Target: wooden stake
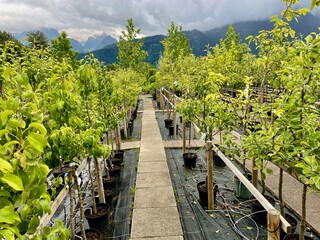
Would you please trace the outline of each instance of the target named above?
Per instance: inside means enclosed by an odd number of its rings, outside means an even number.
[[[183,117],[182,124],[182,134],[183,148],[183,153],[186,153],[186,123]]]
[[[177,123],[176,118],[176,111],[175,106],[176,100],[174,95],[173,100],[173,118],[174,132],[174,139],[176,139],[176,131],[177,129],[176,124],[177,126],[176,121]]]
[[[127,131],[127,124],[126,117],[124,117],[123,123],[124,137],[126,140],[128,138]]]
[[[163,113],[164,109],[164,98],[162,90],[161,89],[159,93],[160,97],[160,107]]]
[[[97,158],[95,156],[94,159],[94,163],[96,174],[97,179],[96,179],[98,186],[99,202],[100,203],[105,203],[105,197],[103,185],[101,170],[99,162]]]
[[[278,210],[274,209],[270,209],[269,211],[268,209],[268,240],[280,240],[280,223],[281,225],[280,218],[280,213]]]
[[[171,101],[170,96],[168,96],[166,104],[167,115],[167,119],[170,119],[170,99]]]
[[[257,188],[258,184],[258,171],[259,170],[255,169],[256,165],[255,159],[252,159],[252,185]]]
[[[115,131],[116,141],[116,148],[117,152],[119,150],[121,150],[121,138],[119,125],[118,124]]]
[[[213,210],[214,208],[214,203],[213,184],[213,162],[212,141],[207,141],[206,145],[207,159],[207,182],[208,200],[208,210]]]

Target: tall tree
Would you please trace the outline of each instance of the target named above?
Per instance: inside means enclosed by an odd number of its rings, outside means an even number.
[[[59,35],[57,39],[52,39],[51,42],[51,47],[52,51],[56,58],[60,61],[62,61],[62,59],[67,58],[68,58],[71,62],[74,67],[76,63],[76,58],[78,54],[77,52],[73,51],[73,49],[69,38],[66,32],[62,31],[60,35]]]
[[[34,32],[30,31],[28,33],[26,38],[29,43],[31,48],[41,49],[42,48],[47,48],[49,45],[48,39],[47,38],[43,32],[39,31]]]
[[[166,87],[170,89],[174,89],[177,79],[179,79],[179,73],[177,73],[175,65],[184,58],[192,54],[192,49],[191,51],[189,40],[183,32],[182,30],[182,26],[178,27],[172,22],[165,39],[161,42],[164,48],[164,52],[161,55],[158,64],[157,80],[160,86]]]
[[[192,51],[190,47],[190,45],[189,40],[183,32],[182,30],[182,26],[177,27],[174,23],[175,22],[171,22],[171,25],[166,36],[164,40],[162,41],[161,42],[164,48],[164,51],[161,57],[162,58],[169,58],[173,62],[182,56],[186,56],[193,52]]]
[[[7,42],[7,41],[11,41],[17,43],[18,43],[18,41],[12,34],[5,31],[0,31],[0,44],[3,44]]]
[[[117,57],[119,61],[120,66],[123,68],[128,68],[130,67],[136,70],[138,70],[140,65],[145,59],[147,55],[146,51],[142,49],[144,42],[144,38],[142,38],[136,39],[138,38],[140,33],[140,29],[135,29],[134,23],[132,18],[131,18],[127,20],[126,31],[122,31],[121,34],[119,41],[117,45],[118,49],[118,55]]]

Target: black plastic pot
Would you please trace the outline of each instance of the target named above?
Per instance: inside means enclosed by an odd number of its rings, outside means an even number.
[[[285,213],[285,216],[284,217],[292,227],[292,231],[290,232],[294,233],[297,227],[298,222],[292,215]],[[287,234],[283,231],[285,230],[280,229],[280,239],[284,239],[286,235]]]
[[[172,136],[174,135],[174,126],[172,125],[170,126],[169,127],[169,135]],[[176,131],[178,134],[178,123],[176,126]]]
[[[133,122],[130,121],[128,124],[128,128],[127,129],[130,137],[131,135],[132,137],[133,129]]]
[[[237,176],[234,176],[234,180],[236,184],[236,195],[238,198],[245,199],[249,199],[252,195],[251,193],[247,188],[239,179]],[[250,173],[247,177],[247,178],[250,182],[252,180],[252,176]]]
[[[104,191],[105,197],[105,201],[112,209],[113,203],[113,197],[115,193],[115,190],[112,188],[105,188]],[[97,194],[95,197],[95,202],[98,203],[99,203],[99,197]]]
[[[96,204],[98,214],[93,214],[92,206],[90,209],[86,209],[84,213],[87,220],[90,228],[92,228],[96,229],[100,231],[103,231],[109,228],[109,219],[111,208],[111,206],[105,203],[100,203]]]
[[[213,151],[213,162],[215,166],[222,167],[226,166],[225,162],[219,157],[217,153]]]
[[[113,164],[113,168],[110,167],[109,170],[109,174],[112,175],[116,175],[118,177],[118,181],[119,181],[121,172],[121,166],[116,164]]]
[[[110,179],[107,179],[106,176],[101,177],[103,178],[103,185],[104,189],[111,188],[113,188],[115,191],[116,193],[118,189],[117,186],[118,186],[117,182],[118,184],[118,177],[115,175],[110,175]]]
[[[123,159],[124,155],[124,150],[116,150],[118,151],[114,152],[114,158],[116,158]]]
[[[285,240],[299,240],[299,234],[289,234],[285,236],[284,239]],[[304,238],[306,240],[313,240],[313,238],[305,235]]]
[[[86,228],[85,233],[87,240],[97,240],[101,239],[101,235],[100,231],[96,229],[90,228],[91,229],[87,229]],[[81,231],[76,233],[75,240],[79,240],[83,239],[81,237]]]
[[[111,160],[112,164],[116,165],[120,165],[121,166],[123,162],[123,159],[119,158],[112,158]]]
[[[62,177],[64,181],[64,178],[67,174],[72,168],[69,164],[64,164],[64,165],[60,167],[60,166],[55,167],[50,171],[48,175],[52,174],[55,178],[60,177]],[[75,165],[75,171],[78,167],[78,165]]]
[[[135,119],[136,119],[137,115],[137,112],[138,104],[136,108],[132,113],[132,118]]]
[[[195,168],[196,166],[196,161],[198,157],[198,155],[194,153],[184,153],[183,155],[184,165],[185,167],[190,168]]]
[[[199,199],[202,206],[202,207],[207,208],[208,208],[208,193],[206,183],[205,181],[202,181],[197,184],[197,187],[199,195]],[[218,190],[218,185],[215,185],[214,182],[212,188],[213,186],[214,200],[214,205],[216,202],[216,197]]]
[[[251,203],[251,211],[252,215],[251,216],[253,220],[260,224],[265,225],[267,224],[267,212],[263,206],[261,205],[259,201],[254,198],[254,196],[252,196],[250,197]],[[268,200],[270,204],[274,206],[275,205],[275,201],[273,197],[266,195],[263,196]]]
[[[164,121],[165,123],[165,127],[168,128],[170,127],[168,126],[171,126],[173,122],[173,120],[171,119],[165,119]]]

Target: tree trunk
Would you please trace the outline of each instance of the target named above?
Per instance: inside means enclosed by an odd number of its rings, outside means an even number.
[[[175,107],[176,103],[175,105],[176,101],[175,96],[174,94],[173,101],[173,118],[174,132],[174,139],[176,139],[176,129],[177,131],[176,126],[177,126],[176,121],[176,111]]]
[[[94,185],[94,181],[92,176],[91,165],[91,161],[90,157],[86,158],[88,159],[87,164],[88,164],[88,168],[89,176],[91,184],[91,194],[93,207],[92,208],[94,214],[98,213],[97,212],[96,204],[95,199]]]
[[[182,138],[183,142],[183,154],[186,153],[186,123],[184,119],[183,118],[182,127],[182,136],[183,140]]]
[[[214,208],[214,200],[213,195],[214,197],[213,190],[213,157],[212,146],[213,146],[211,141],[209,141],[206,143],[207,161],[207,182],[208,200],[208,210],[213,210]]]
[[[70,238],[73,239],[75,238],[75,230],[74,209],[74,197],[72,185],[73,181],[73,176],[72,169],[68,174],[68,181],[70,202]]]
[[[120,150],[121,148],[121,142],[120,129],[118,124],[115,131],[116,141],[116,150]]]
[[[101,203],[105,203],[105,198],[103,184],[101,170],[99,162],[97,158],[95,156],[94,158],[94,163],[96,174],[96,179],[98,187],[99,201]]]
[[[300,233],[299,240],[304,240],[304,236],[306,225],[306,199],[307,189],[307,185],[304,184],[303,186],[302,203],[302,216],[300,226]]]
[[[284,210],[285,206],[283,198],[283,169],[281,168],[280,167],[279,183],[279,194],[278,192],[279,196],[280,209],[280,213],[283,217],[285,213]]]
[[[73,169],[73,175],[74,179],[77,189],[79,202],[80,218],[80,223],[79,221],[81,231],[81,235],[83,240],[86,240],[85,230],[84,223],[84,215],[83,202],[82,198],[80,185],[78,179],[76,175],[76,173]]]
[[[127,129],[127,124],[126,117],[124,117],[123,122],[124,137],[126,140],[128,138]]]

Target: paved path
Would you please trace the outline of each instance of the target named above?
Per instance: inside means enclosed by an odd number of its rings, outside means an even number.
[[[156,119],[151,98],[145,98],[143,106],[142,127],[140,151],[137,174],[132,223],[131,236],[131,240],[146,240],[150,239],[155,240],[183,240],[183,234],[173,190],[166,159],[165,151],[160,132]]]

